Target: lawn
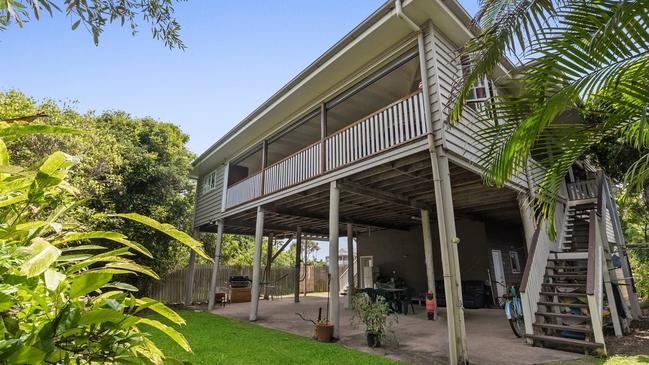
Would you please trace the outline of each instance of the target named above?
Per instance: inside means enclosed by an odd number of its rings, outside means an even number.
[[[232,364],[370,364],[374,365],[393,364],[405,364],[399,362],[350,349],[337,344],[319,343],[311,339],[216,315],[200,312],[182,310],[178,312],[186,321],[188,325],[177,328],[186,336],[192,347],[194,354],[188,354],[161,333],[155,330],[150,331],[154,340],[168,356],[187,361],[195,365]]]
[[[615,355],[604,359],[589,357],[582,359],[568,362],[554,363],[544,364],[547,365],[628,365],[649,364],[649,355]]]

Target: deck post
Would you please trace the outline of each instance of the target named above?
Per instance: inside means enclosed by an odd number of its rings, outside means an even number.
[[[257,210],[254,253],[253,258],[253,273],[251,293],[251,305],[249,319],[251,321],[256,321],[257,319],[260,290],[261,264],[261,256],[263,237],[264,215],[264,211],[260,205]]]
[[[436,300],[436,294],[434,270],[433,253],[433,246],[430,219],[430,212],[426,209],[420,209],[422,225],[422,230],[424,245],[424,252],[426,269],[427,283],[427,290],[432,293],[433,296]],[[439,311],[435,311],[435,320]]]
[[[468,363],[468,355],[466,345],[466,335],[464,329],[463,310],[461,302],[461,292],[457,295],[457,284],[460,279],[456,275],[459,271],[459,267],[456,242],[454,220],[454,216],[447,158],[442,147],[437,148],[435,144],[433,118],[433,112],[431,108],[431,93],[437,97],[436,101],[441,103],[435,44],[433,41],[433,61],[437,87],[433,90],[429,84],[428,67],[426,57],[426,49],[423,32],[417,32],[417,39],[419,54],[419,64],[422,77],[422,94],[424,102],[424,115],[428,132],[427,139],[433,175],[436,208],[445,291],[448,334],[449,340],[449,361],[451,365]],[[438,107],[435,112],[435,120],[444,120]]]
[[[329,294],[330,300],[328,321],[334,326],[333,338],[339,338],[340,334],[339,307],[339,267],[338,263],[339,239],[339,208],[340,190],[335,180],[330,183],[330,197],[329,220],[329,269],[330,279]]]
[[[453,270],[454,282],[454,290],[452,303],[456,306],[456,333],[458,357],[459,364],[468,364],[468,350],[466,340],[466,334],[460,269],[458,247],[460,240],[457,236],[455,225],[454,207],[452,197],[452,190],[448,158],[443,148],[439,147],[437,154],[439,161],[439,167],[442,191],[444,197],[443,201],[446,226],[447,238],[446,243],[449,248],[450,265]],[[449,304],[448,297],[446,301],[448,308]]]
[[[268,289],[269,287],[272,264],[272,260],[274,241],[274,233],[269,233],[267,237],[266,265],[264,275],[264,292],[263,299],[268,301],[269,297],[269,293]]]
[[[295,272],[294,281],[295,285],[294,294],[294,302],[299,304],[300,286],[300,274],[301,262],[302,240],[302,236],[301,227],[298,226],[296,232],[296,245],[295,268]]]
[[[193,293],[195,273],[196,257],[196,252],[191,249],[189,259],[188,268],[188,272],[186,285],[185,300],[185,305],[188,306],[192,304],[193,300]],[[193,234],[193,239],[199,240],[199,233],[198,229],[194,229]]]
[[[531,248],[533,238],[536,227],[533,211],[531,206],[531,202],[528,194],[520,194],[517,199],[521,216],[522,223],[525,237],[527,249],[528,253]]]
[[[217,232],[215,248],[211,278],[209,293],[208,302],[208,311],[210,311],[214,308],[215,300],[215,296],[217,284],[217,276],[219,268],[220,262],[220,255],[222,243],[224,224],[223,220],[219,220],[217,223]]]
[[[352,308],[352,298],[354,294],[355,289],[354,280],[354,265],[353,242],[353,226],[351,223],[347,223],[346,227],[347,229],[347,245],[348,257],[347,268],[348,286],[347,293],[346,308]]]

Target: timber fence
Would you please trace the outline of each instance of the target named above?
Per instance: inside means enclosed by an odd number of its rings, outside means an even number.
[[[169,273],[153,284],[148,293],[150,297],[159,301],[170,304],[183,303],[187,289],[187,279],[189,275],[189,268],[185,268]],[[294,293],[295,286],[294,279],[295,267],[272,267],[269,280],[264,277],[264,271],[262,267],[262,281],[267,282],[275,286],[274,295],[290,295]],[[199,303],[208,301],[208,296],[211,279],[212,266],[208,264],[202,264],[195,267],[193,298],[193,302]],[[306,278],[307,292],[327,292],[327,267],[320,267],[308,266]],[[247,276],[252,279],[252,266],[231,266],[221,265],[217,274],[217,288],[227,288],[229,277],[234,276]],[[300,292],[303,293],[305,280],[304,267],[300,271]]]

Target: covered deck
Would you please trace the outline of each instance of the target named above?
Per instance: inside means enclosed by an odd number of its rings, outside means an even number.
[[[370,349],[366,344],[363,328],[355,328],[351,326],[351,311],[340,304],[341,322],[341,336],[338,343],[348,347],[398,360],[414,363],[439,364],[448,363],[448,340],[445,308],[440,308],[440,315],[437,321],[430,321],[426,319],[425,309],[415,305],[415,314],[399,315],[398,323],[395,329],[399,342],[397,347]],[[487,365],[492,364],[537,364],[547,362],[572,360],[579,357],[579,354],[528,346],[522,339],[516,338],[509,327],[502,310],[494,309],[479,309],[465,311],[466,328],[469,351],[471,355],[471,363]],[[322,296],[301,297],[299,303],[294,303],[292,297],[260,302],[257,324],[307,337],[313,336],[313,325],[298,318],[295,313],[302,313],[307,317],[316,315],[319,307],[326,309],[327,298]],[[249,313],[249,303],[237,303],[214,307],[212,313],[247,321]]]

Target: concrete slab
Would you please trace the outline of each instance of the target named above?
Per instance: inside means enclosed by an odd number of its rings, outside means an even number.
[[[351,327],[351,311],[343,308],[344,300],[341,299],[341,314],[340,343],[351,348],[381,356],[413,363],[430,364],[447,364],[448,339],[444,308],[440,308],[439,321],[427,321],[424,307],[415,306],[416,315],[399,315],[396,333],[399,340],[399,347],[371,349],[366,346],[364,329]],[[537,364],[546,362],[571,360],[582,357],[578,354],[529,346],[515,336],[512,332],[502,310],[492,309],[467,310],[465,315],[470,363],[475,364],[492,365],[501,364]],[[316,318],[320,306],[326,314],[326,297],[309,296],[301,298],[301,303],[293,303],[292,297],[271,301],[260,301],[259,314],[256,324],[308,337],[313,336],[313,324],[299,319],[295,313],[299,312],[310,318]],[[249,303],[238,303],[215,308],[213,313],[247,321],[249,312]]]

